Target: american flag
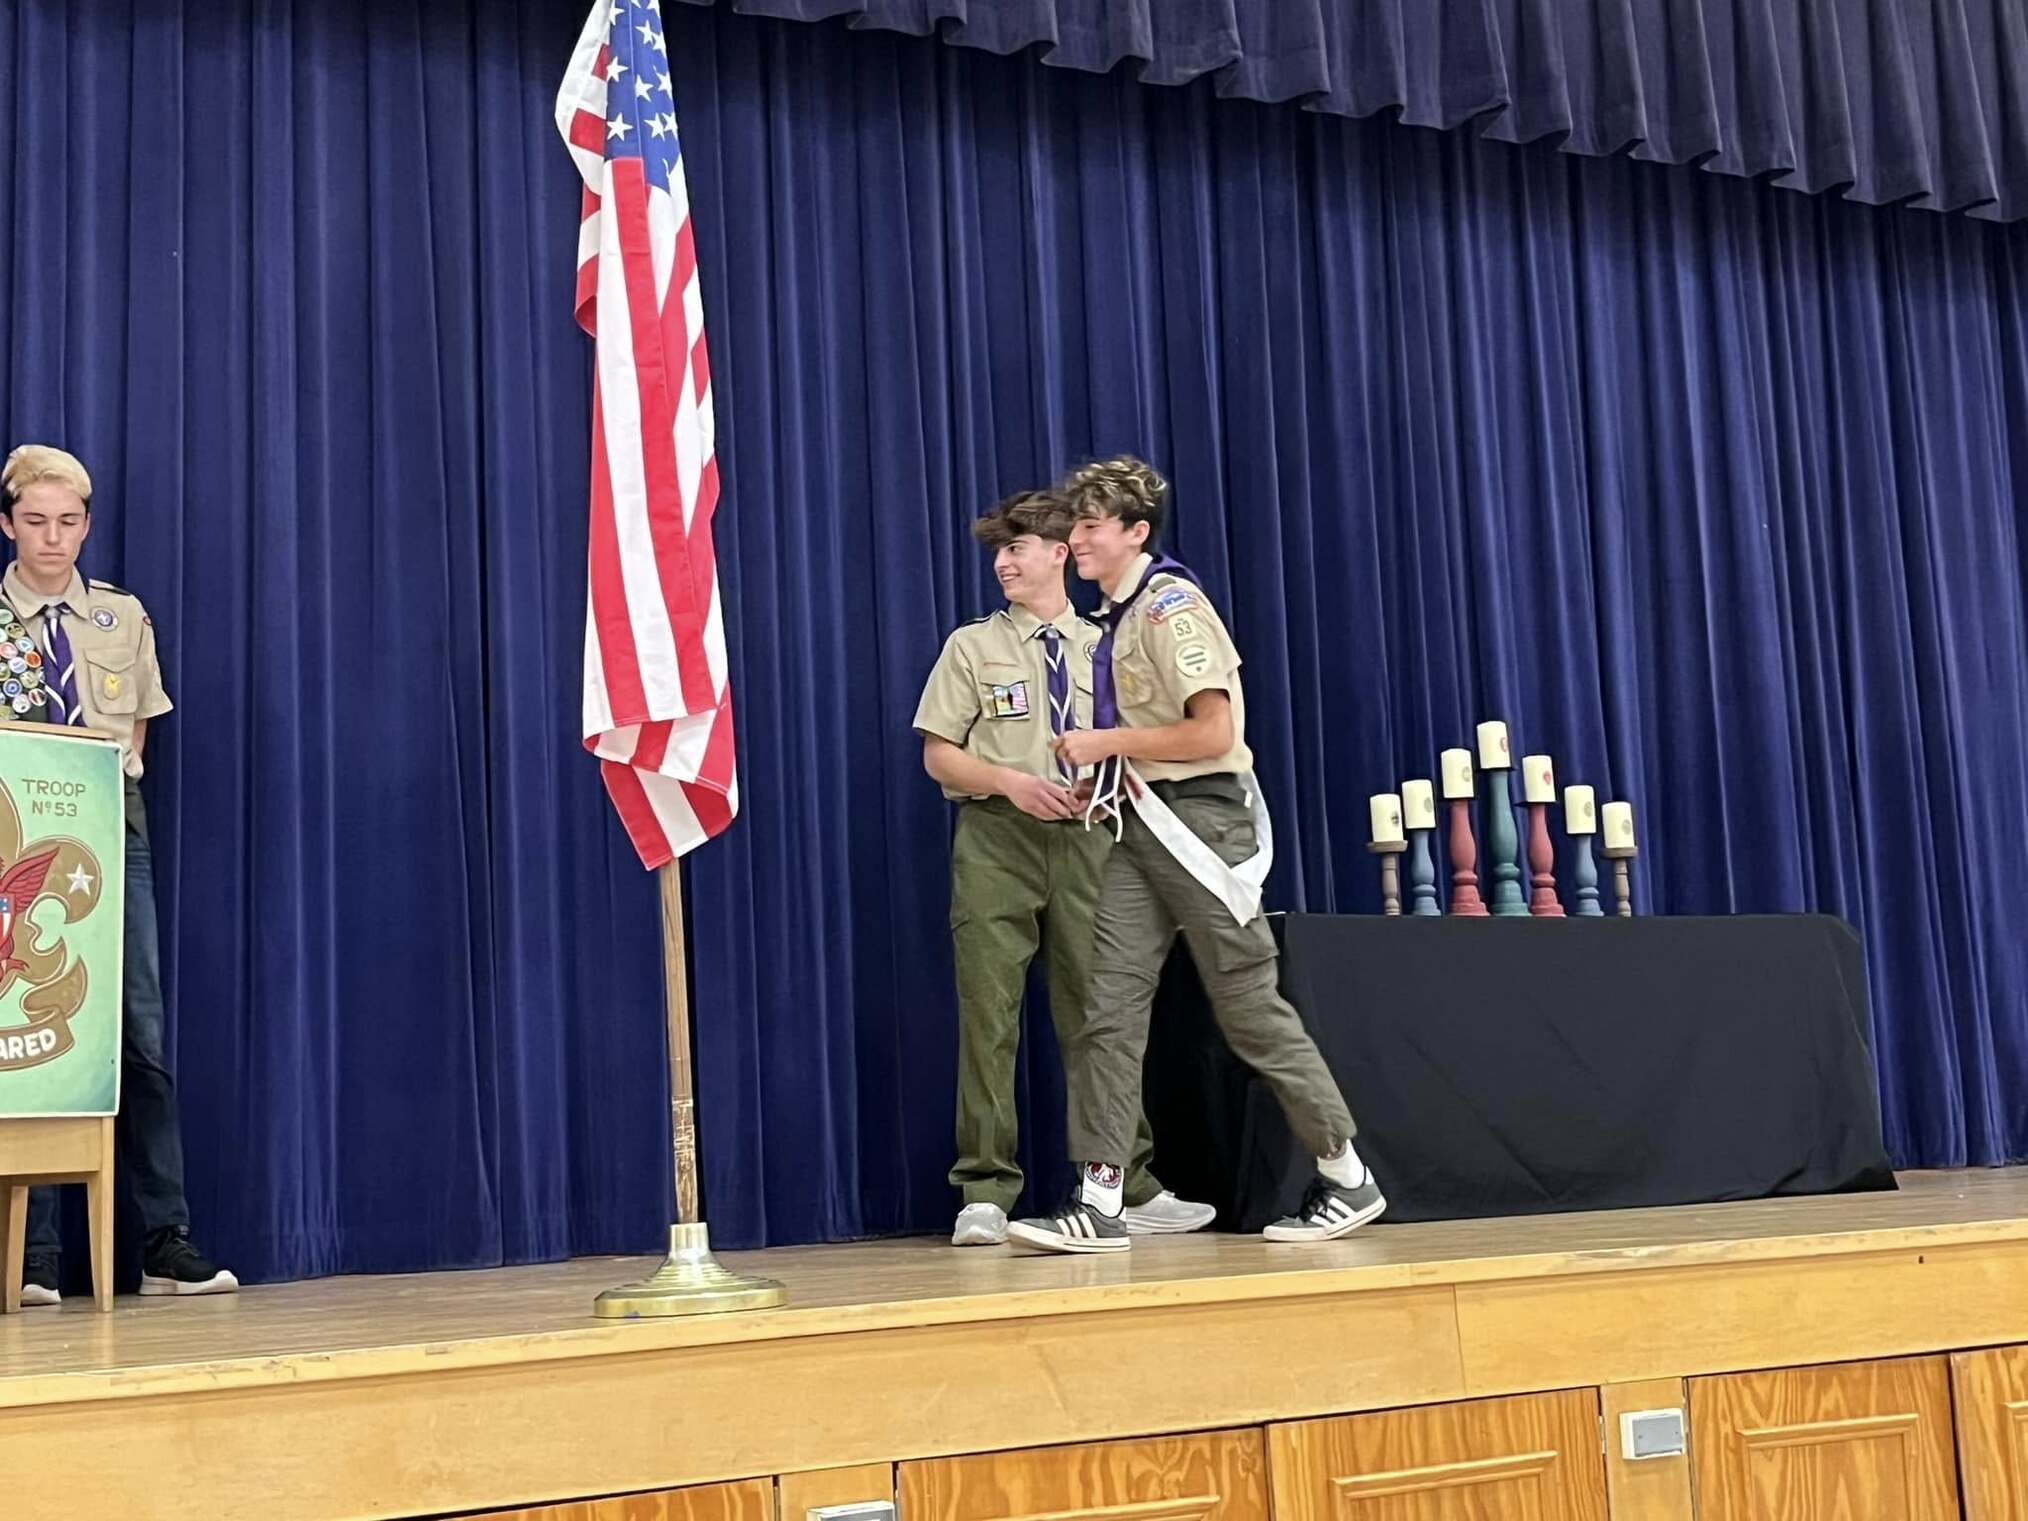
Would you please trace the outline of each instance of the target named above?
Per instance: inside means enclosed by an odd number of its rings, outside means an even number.
[[[733,720],[711,526],[718,490],[710,377],[695,247],[659,0],[598,0],[586,22],[557,98],[556,121],[585,182],[576,293],[577,318],[595,341],[588,599],[584,657],[583,726],[586,747],[600,758],[607,789],[645,866],[658,867],[724,830],[737,810]]]

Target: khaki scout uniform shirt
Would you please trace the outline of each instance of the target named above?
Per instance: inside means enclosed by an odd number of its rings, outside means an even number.
[[[164,691],[151,623],[139,598],[106,582],[85,582],[74,570],[69,588],[53,599],[29,588],[19,575],[17,564],[10,563],[0,581],[0,591],[43,652],[48,653],[45,607],[53,602],[69,605],[61,623],[75,662],[75,686],[86,724],[118,736],[126,776],[139,779],[144,767],[132,744],[135,724],[170,712],[173,705]],[[43,667],[50,686],[58,686],[60,674],[50,662]]]
[[[1113,640],[1112,667],[1122,726],[1134,728],[1161,727],[1185,720],[1187,699],[1198,692],[1222,690],[1230,696],[1233,727],[1233,747],[1221,755],[1188,762],[1136,760],[1133,767],[1146,781],[1179,780],[1219,773],[1248,773],[1253,760],[1244,738],[1245,705],[1239,673],[1241,659],[1223,623],[1202,592],[1186,579],[1165,572],[1157,574],[1131,603]],[[1152,555],[1143,554],[1130,566],[1107,608],[1133,595],[1153,565]]]
[[[913,726],[919,733],[943,738],[983,761],[1058,780],[1052,745],[1048,671],[1042,620],[1022,606],[1010,606],[952,632],[925,685]],[[1071,678],[1076,727],[1090,728],[1092,659],[1099,632],[1068,604],[1049,625],[1058,631]],[[956,801],[973,795],[945,788],[945,795]]]

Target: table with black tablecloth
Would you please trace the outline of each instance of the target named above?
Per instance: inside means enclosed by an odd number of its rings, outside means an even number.
[[[1848,924],[1822,915],[1490,920],[1277,915],[1284,992],[1303,1014],[1360,1124],[1359,1149],[1384,1183],[1392,1221],[1451,1219],[1893,1188],[1881,1135],[1860,940]],[[1145,1085],[1162,1179],[1182,1194],[1217,1203],[1226,1229],[1253,1230],[1297,1205],[1314,1165],[1292,1138],[1270,1091],[1219,1039],[1188,956],[1179,941],[1156,1004]]]

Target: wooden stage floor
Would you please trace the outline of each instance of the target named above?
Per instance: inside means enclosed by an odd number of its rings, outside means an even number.
[[[1139,1240],[1125,1259],[1050,1258],[915,1239],[726,1255],[726,1261],[785,1281],[791,1305],[777,1312],[678,1321],[602,1323],[589,1315],[595,1292],[647,1270],[643,1259],[598,1259],[494,1271],[312,1281],[193,1301],[123,1299],[105,1316],[83,1303],[0,1318],[0,1452],[28,1451],[82,1479],[65,1513],[120,1515],[138,1491],[182,1494],[180,1514],[226,1516],[283,1482],[321,1497],[314,1513],[406,1515],[859,1463],[1180,1430],[1540,1389],[2028,1341],[2028,1168],[1904,1175],[1900,1193],[1378,1228],[1317,1248],[1225,1236]]]

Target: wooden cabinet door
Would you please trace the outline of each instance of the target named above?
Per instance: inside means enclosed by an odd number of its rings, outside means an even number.
[[[1277,1425],[1268,1429],[1275,1521],[1606,1521],[1605,1485],[1596,1390],[1576,1390],[1511,1398],[1474,1401]]]
[[[575,1502],[471,1517],[466,1521],[775,1521],[774,1481],[761,1479]]]
[[[1953,1521],[1959,1514],[1952,1432],[1951,1394],[1945,1359],[1932,1357],[1771,1371],[1691,1380],[1690,1433],[1700,1521]]]
[[[2028,1521],[2028,1346],[1954,1355],[1951,1361],[1955,1396],[1957,1439],[1967,1521]]]
[[[898,1472],[900,1521],[1118,1521],[1268,1521],[1267,1493],[1260,1431],[1247,1430],[1168,1438],[1101,1443],[902,1463]]]

